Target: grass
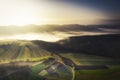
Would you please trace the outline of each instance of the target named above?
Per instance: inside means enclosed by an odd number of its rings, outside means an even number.
[[[66,54],[61,54],[61,56],[65,57],[72,60],[75,64],[80,65],[119,65],[120,64],[120,60],[114,60],[110,58],[103,57],[91,55],[88,55],[80,53],[64,53]]]
[[[61,54],[62,56],[70,59],[76,64],[79,65],[106,65],[110,68],[109,69],[97,70],[75,70],[75,80],[120,80],[120,75],[119,77],[120,73],[120,60],[114,60],[110,58],[103,57],[91,55],[88,55],[80,53],[67,53],[65,54]]]
[[[31,69],[33,74],[37,74],[47,66],[43,64],[39,64],[37,65],[32,67]]]
[[[10,43],[9,40],[7,44],[7,42],[0,42],[0,64],[3,63],[15,62],[20,61],[39,61],[43,59],[46,59],[51,57],[51,53],[47,52],[49,51],[44,50],[38,46],[29,41],[13,41],[15,42],[11,41]]]
[[[44,80],[44,77],[41,76],[34,72],[38,71],[39,74],[40,69],[44,68],[44,65],[43,68],[41,63],[38,67],[38,64],[36,67],[32,68],[34,70],[31,70],[31,68],[27,66],[19,66],[15,65],[3,64],[5,65],[0,65],[0,80]],[[7,75],[6,71],[7,72],[8,71],[15,71],[12,73],[9,74],[11,75]]]
[[[75,80],[120,80],[120,75],[119,77],[120,73],[120,67],[115,67],[113,68],[101,70],[75,70],[75,75],[76,73],[75,77]]]

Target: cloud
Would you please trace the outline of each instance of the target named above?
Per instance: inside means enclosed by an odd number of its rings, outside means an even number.
[[[116,25],[120,25],[120,19],[106,19],[99,21],[104,24],[111,24],[114,25],[112,24]]]
[[[30,25],[21,27],[13,26],[1,26],[0,29],[0,39],[23,39],[30,40],[34,40],[38,39],[36,40],[52,41],[56,41],[62,39],[67,38],[71,36],[77,36],[92,35],[108,34],[111,34],[120,33],[120,26],[115,26],[111,25],[113,26],[101,25],[82,25],[73,24],[69,25]]]

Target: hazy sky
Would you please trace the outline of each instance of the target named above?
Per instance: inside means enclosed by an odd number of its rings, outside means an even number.
[[[116,33],[120,32],[119,30],[119,26],[94,26],[88,26],[86,25],[101,24],[119,24],[120,20],[120,0],[0,0],[0,40],[14,39],[37,40],[51,41],[55,41],[66,38],[70,36],[92,35],[101,34],[105,34]],[[58,24],[80,24],[85,25],[87,26],[73,25],[56,25]],[[44,24],[53,24],[55,25],[40,26],[38,25],[42,25]],[[33,24],[31,25],[28,24]]]
[[[35,24],[95,24],[108,23],[114,20],[119,20],[120,15],[119,17],[120,12],[119,8],[120,8],[119,4],[120,2],[119,0],[0,0],[0,25],[18,25]]]
[[[36,25],[32,25],[30,26],[25,26],[21,27],[13,26],[1,26],[0,29],[0,40],[10,40],[8,39],[12,40],[10,39],[14,40],[18,39],[19,40],[37,40],[52,41],[52,42],[57,41],[62,39],[67,38],[71,36],[76,36],[91,35],[109,34],[111,34],[120,33],[120,29],[119,26],[101,26],[103,25],[99,26],[101,25],[92,26],[94,25],[90,26],[92,25],[87,26],[81,25],[40,25],[42,26]]]

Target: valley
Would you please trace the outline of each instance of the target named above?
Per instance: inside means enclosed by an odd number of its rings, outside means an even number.
[[[118,51],[117,53],[111,53],[110,55],[116,55],[114,56],[108,56],[109,50],[108,48],[105,48],[105,50],[98,53],[98,54],[96,53],[100,50],[99,49],[101,50],[102,46],[98,48],[99,47],[94,45],[97,44],[101,43],[101,41],[106,44],[103,45],[110,43],[109,44],[109,45],[113,45],[114,48],[111,50],[114,52],[116,52],[117,49],[119,49],[119,45],[118,36],[115,41],[113,40],[109,42],[105,43],[107,41],[105,40],[110,40],[115,38],[109,36],[111,36],[111,35],[106,35],[104,39],[100,39],[102,40],[97,42],[94,42],[95,37],[91,36],[92,41],[90,41],[87,37],[87,40],[89,40],[89,45],[84,37],[85,40],[79,39],[79,40],[76,39],[67,41],[67,43],[65,40],[57,42],[53,42],[35,41],[18,40],[12,41],[0,41],[0,80],[80,80],[107,80],[119,80],[120,78],[118,75],[120,74],[120,67],[119,50]],[[81,51],[82,48],[84,48],[87,47],[86,50],[87,51],[90,50],[89,53],[85,52],[85,51]],[[91,50],[93,51],[95,50],[96,52],[92,53],[90,52]],[[105,52],[107,53],[103,55],[100,54]],[[94,46],[92,48],[91,46],[93,42]],[[74,43],[77,41],[78,41],[79,44]],[[99,38],[102,36],[98,36]],[[97,48],[98,50],[98,51],[96,51]],[[81,42],[80,40],[81,40],[83,41]],[[117,45],[117,46],[115,45],[116,43]],[[108,37],[110,38],[105,38]]]

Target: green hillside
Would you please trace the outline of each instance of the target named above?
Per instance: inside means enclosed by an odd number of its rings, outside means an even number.
[[[83,52],[78,52],[70,51],[73,49],[68,49],[58,45],[56,43],[52,43],[39,41],[26,41],[22,40],[16,41],[18,40],[14,41],[0,41],[0,80],[47,80],[45,79],[50,80],[118,80],[120,79],[118,75],[120,74],[120,59],[116,58],[116,59],[111,57],[99,55],[89,54],[87,54]]]
[[[106,57],[101,56],[89,55],[81,53],[66,53],[64,54],[60,54],[60,55],[73,61],[75,64],[83,66],[81,65],[120,65],[120,59],[114,59]]]
[[[34,44],[30,41],[2,41],[4,42],[0,42],[0,61],[3,62],[9,62],[14,61],[12,62],[17,61],[33,61],[40,60],[46,58],[51,57],[51,53],[41,48],[37,45]]]

